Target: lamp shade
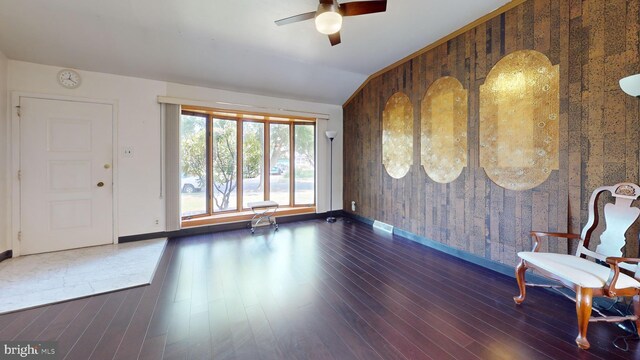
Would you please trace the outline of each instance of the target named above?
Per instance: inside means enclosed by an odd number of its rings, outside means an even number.
[[[317,12],[315,17],[315,21],[316,29],[321,33],[327,35],[333,34],[337,32],[341,29],[342,23],[342,16],[337,10],[335,5],[320,4]]]
[[[620,79],[619,83],[622,90],[629,95],[636,97],[640,97],[640,74],[636,74]]]
[[[335,131],[329,130],[331,131],[326,131],[325,134],[328,139],[332,140],[336,137],[337,133],[337,131]]]

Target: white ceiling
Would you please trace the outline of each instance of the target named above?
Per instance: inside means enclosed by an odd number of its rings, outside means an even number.
[[[342,44],[331,47],[327,38],[316,31],[312,20],[280,27],[274,24],[274,20],[317,9],[318,0],[0,0],[0,50],[10,59],[124,75],[266,95],[341,105],[371,74],[429,44],[503,5],[510,0],[389,0],[386,13],[345,18],[341,32]]]

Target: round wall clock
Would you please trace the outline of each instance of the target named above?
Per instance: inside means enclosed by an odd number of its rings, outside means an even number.
[[[81,78],[79,74],[75,71],[70,69],[61,69],[58,74],[57,79],[60,85],[66,88],[74,89],[80,86],[81,82]]]

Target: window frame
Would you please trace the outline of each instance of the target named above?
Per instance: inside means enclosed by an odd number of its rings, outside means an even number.
[[[208,216],[212,213],[211,211],[213,206],[210,202],[210,197],[208,196],[208,192],[212,184],[209,183],[209,176],[211,169],[210,163],[212,148],[210,142],[212,142],[212,133],[210,117],[206,114],[183,109],[181,109],[180,115],[182,115],[204,118],[205,124],[205,143],[207,146],[205,150],[205,186],[206,190],[205,199],[205,212],[200,214],[196,214],[184,216],[181,215],[181,220]],[[180,176],[183,177],[182,164],[182,158],[180,154]],[[180,150],[182,147],[182,139],[180,139]],[[182,185],[181,185],[179,194],[182,194]],[[180,129],[182,126],[182,119],[180,119]],[[183,183],[180,179],[179,184]]]
[[[243,131],[245,122],[263,123],[263,189],[265,201],[270,199],[271,166],[270,162],[271,148],[270,138],[271,124],[285,124],[289,126],[289,203],[279,205],[288,208],[304,208],[315,207],[317,196],[316,192],[317,178],[317,157],[316,138],[317,128],[316,119],[310,118],[261,113],[238,111],[192,106],[182,106],[181,115],[205,117],[206,121],[206,188],[206,212],[201,214],[181,216],[182,221],[221,215],[248,212],[250,208],[244,208],[243,169],[244,156],[243,151]],[[213,125],[214,119],[236,121],[236,208],[231,210],[215,210],[213,179],[212,175],[215,167],[213,160],[214,146]],[[313,127],[314,151],[314,181],[313,202],[309,204],[295,204],[295,133],[296,125],[305,125]]]
[[[295,185],[295,174],[290,176],[292,189],[291,192],[292,196],[290,200],[291,207],[304,207],[315,206],[316,202],[316,193],[315,188],[317,184],[317,173],[316,169],[317,159],[316,136],[317,127],[314,122],[313,128],[314,150],[314,181],[313,202],[310,204],[295,204],[295,196],[292,195],[296,192]],[[291,136],[292,152],[293,155],[290,160],[290,169],[294,169],[295,163],[295,129],[296,125],[309,125],[307,124],[293,123],[291,126],[292,132]]]
[[[197,217],[205,217],[217,214],[227,214],[242,211],[238,204],[241,199],[242,182],[238,180],[242,170],[242,154],[240,146],[242,142],[242,124],[237,122],[235,123],[236,127],[236,207],[235,209],[219,211],[214,211],[213,191],[214,187],[213,183],[214,179],[211,175],[214,169],[213,160],[213,148],[214,144],[213,133],[213,123],[214,119],[235,121],[236,119],[224,117],[214,117],[210,114],[207,114],[207,121],[212,130],[208,144],[210,150],[206,154],[210,154],[207,159],[207,182],[211,189],[211,192],[207,191],[205,195],[211,204],[208,212]],[[182,220],[192,219],[195,217],[182,217]]]
[[[268,200],[269,197],[267,193],[269,186],[268,182],[270,179],[270,172],[268,166],[269,161],[268,156],[270,152],[268,148],[269,142],[268,144],[269,135],[265,129],[269,129],[269,124],[261,120],[253,119],[243,119],[239,121],[239,126],[242,127],[242,141],[237,144],[237,152],[242,148],[242,153],[238,152],[238,158],[242,164],[241,171],[238,172],[238,181],[242,180],[242,189],[243,191],[238,193],[237,201],[238,203],[237,212],[249,210],[251,208],[244,208],[244,172],[243,174],[244,165],[244,123],[261,123],[263,127],[263,135],[262,139],[263,143],[263,177],[264,175],[263,184],[263,201]],[[240,160],[240,154],[242,157]]]

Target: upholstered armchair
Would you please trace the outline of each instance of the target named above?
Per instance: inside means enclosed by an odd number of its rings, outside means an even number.
[[[633,206],[632,202],[640,197],[640,186],[629,183],[621,183],[616,185],[599,187],[592,194],[589,201],[589,218],[580,235],[563,233],[531,232],[534,242],[532,252],[518,252],[520,260],[515,271],[520,294],[513,299],[519,305],[525,300],[526,286],[557,287],[567,287],[575,292],[575,297],[578,327],[577,345],[581,348],[588,349],[590,345],[587,339],[587,329],[590,322],[604,321],[611,322],[631,320],[636,322],[636,329],[640,323],[640,285],[639,258],[622,257],[622,250],[626,244],[625,233],[638,218],[640,214],[640,209]],[[593,296],[607,297],[632,296],[635,315],[627,316],[605,316],[591,317]],[[539,252],[540,244],[545,237],[556,237],[579,241],[575,255]],[[557,281],[562,285],[533,284],[524,282],[526,269],[534,269],[538,274]],[[600,242],[594,251],[588,250],[592,235],[600,220],[605,220],[606,227],[599,238]],[[601,194],[607,191],[611,193],[614,202],[605,204],[602,219],[598,211],[598,200]]]

